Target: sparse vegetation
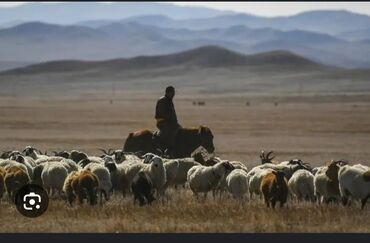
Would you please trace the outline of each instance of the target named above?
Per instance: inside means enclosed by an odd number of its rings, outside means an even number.
[[[0,208],[1,217],[0,232],[144,232],[369,232],[370,210],[361,211],[359,207],[345,208],[333,205],[325,206],[319,206],[307,203],[293,204],[288,203],[288,206],[282,209],[267,209],[262,201],[257,201],[240,203],[236,200],[226,199],[217,200],[209,199],[204,203],[197,202],[189,191],[172,192],[170,194],[172,199],[167,203],[156,202],[150,207],[133,206],[132,198],[123,201],[121,197],[116,197],[98,209],[85,205],[71,208],[63,201],[51,201],[47,212],[39,218],[30,220],[20,215],[12,205],[3,201]]]

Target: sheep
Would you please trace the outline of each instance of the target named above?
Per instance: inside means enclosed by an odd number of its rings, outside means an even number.
[[[166,173],[166,182],[164,186],[165,190],[166,189],[171,186],[173,186],[175,185],[175,181],[179,168],[179,161],[177,160],[164,160],[164,165],[163,163]]]
[[[142,168],[141,171],[143,171],[147,173],[151,180],[156,191],[158,196],[162,196],[164,195],[165,185],[167,180],[166,175],[166,171],[162,158],[158,157],[159,156],[154,156],[150,161],[150,163]]]
[[[64,159],[69,159],[71,154],[69,152],[65,151],[58,152],[54,151],[53,152],[56,157],[66,158]]]
[[[247,173],[245,170],[241,169],[234,169],[226,178],[226,182],[228,191],[232,194],[235,199],[243,199],[244,195],[248,192],[248,180]]]
[[[28,159],[25,157],[21,155],[12,155],[10,159],[24,165],[27,169],[27,171],[30,177],[32,176],[33,172],[33,165],[35,165],[33,160],[32,159]]]
[[[67,170],[69,174],[70,173],[73,171],[77,171],[82,169],[82,167],[76,164],[73,160],[69,159],[63,159],[58,163],[62,164]]]
[[[233,169],[232,165],[228,162],[220,162],[215,165],[211,167],[202,166],[202,165],[192,167],[188,172],[187,177],[189,184],[190,188],[197,199],[198,199],[198,193],[203,192],[204,194],[204,199],[206,199],[208,191],[213,191],[213,196],[215,199],[215,191],[226,174]]]
[[[105,163],[104,159],[96,157],[90,157],[85,159],[84,159],[79,162],[78,161],[78,166],[83,167],[81,168],[85,168],[88,164],[94,163],[92,164],[103,164]]]
[[[73,201],[77,198],[79,204],[83,204],[83,199],[86,198],[91,205],[95,205],[97,202],[97,191],[99,187],[99,181],[96,175],[95,175],[89,170],[83,170],[76,172],[76,171],[69,174],[64,183],[63,190],[67,197],[68,202],[72,206]]]
[[[246,172],[247,173],[248,173],[248,169],[246,165],[239,161],[229,161],[232,166],[236,169],[240,169]]]
[[[5,160],[1,162],[0,163],[0,167],[4,167],[2,168],[6,169],[10,167],[19,167],[23,169],[28,175],[28,176],[32,176],[33,170],[32,168],[27,168],[26,165],[23,164],[13,160]]]
[[[5,185],[8,196],[11,201],[14,201],[15,197],[15,193],[21,188],[26,185],[30,182],[30,178],[25,168],[20,166],[11,166],[7,168],[6,169],[6,174],[4,180]]]
[[[145,172],[144,171],[140,171],[140,172],[136,174],[132,182],[131,188],[134,195],[134,205],[138,199],[140,206],[142,206],[146,204],[146,203],[150,205],[155,199],[154,196],[154,187],[149,175]]]
[[[107,202],[110,198],[110,192],[112,188],[112,184],[109,170],[107,168],[100,164],[96,164],[92,163],[86,166],[85,169],[90,169],[92,173],[93,173],[98,177],[99,181],[100,201],[101,205],[102,203],[103,194],[105,199]]]
[[[188,172],[192,167],[196,166],[200,166],[201,164],[195,161],[191,158],[187,158],[183,159],[179,159],[175,160],[177,161],[179,166],[177,171],[176,176],[173,180],[173,182],[172,182],[175,187],[180,186],[184,186],[187,181],[187,176]]]
[[[65,159],[63,157],[51,156],[49,157],[42,158],[35,160],[36,165],[38,165],[49,162],[59,162]]]
[[[247,176],[249,188],[250,199],[251,199],[253,198],[253,194],[260,195],[261,195],[261,193],[260,188],[263,177],[267,174],[272,172],[274,170],[269,168],[264,169],[258,168],[260,167],[254,167],[247,175]]]
[[[103,149],[98,149],[104,153],[105,154],[101,157],[103,158],[107,156],[111,156],[115,162],[116,164],[120,164],[126,160],[125,152],[121,150],[114,150],[110,149],[107,151]]]
[[[49,156],[48,157],[45,153],[45,155],[42,154],[40,150],[35,149],[34,147],[28,146],[23,150],[23,154],[26,156],[33,158],[35,160],[37,160],[43,158],[48,158]]]
[[[313,202],[315,201],[314,188],[314,177],[312,173],[306,170],[301,169],[295,172],[288,182],[288,186],[289,190],[294,197],[299,201],[303,199]]]
[[[37,165],[34,159],[28,156],[24,156],[20,154],[15,154],[11,156],[10,155],[10,159],[26,165],[27,167],[32,168],[36,166]]]
[[[0,201],[2,198],[4,193],[5,187],[4,181],[6,174],[6,172],[4,168],[0,167]]]
[[[338,176],[340,194],[342,199],[343,205],[346,206],[349,199],[356,200],[361,200],[361,209],[364,209],[367,201],[370,196],[370,167],[365,166],[361,165],[355,165],[351,166],[345,165],[339,169]]]
[[[42,183],[44,188],[48,193],[48,194],[52,196],[56,192],[61,196],[63,188],[64,182],[68,174],[67,170],[62,164],[58,163],[46,163],[41,173]]]
[[[89,156],[85,153],[79,151],[73,150],[70,153],[70,157],[68,158],[72,160],[76,163],[80,162],[81,160],[89,158],[87,157]]]
[[[340,195],[338,178],[338,174],[339,168],[341,161],[331,161],[328,166],[323,166],[318,168],[316,173],[314,177],[314,187],[315,195],[319,203],[325,202],[327,204],[331,202],[338,202],[340,199]]]
[[[272,206],[273,210],[275,207],[276,202],[280,202],[280,207],[283,207],[287,200],[288,194],[288,189],[287,180],[285,177],[285,173],[280,171],[271,171],[263,177],[260,188],[262,195],[263,193],[264,200],[267,206],[268,207]]]
[[[126,177],[126,171],[127,165],[123,164],[118,165],[114,162],[108,162],[110,163],[105,163],[105,167],[109,170],[110,174],[111,181],[112,187],[112,191],[117,192],[121,192],[124,198],[128,190],[128,181]]]
[[[66,169],[68,174],[74,171],[82,170],[81,169],[81,167],[80,167],[73,162],[72,160],[67,159],[63,159],[60,161],[50,161],[42,163],[33,168],[32,183],[41,186],[43,186],[42,175],[42,173],[46,165],[54,164],[56,166],[62,166]]]

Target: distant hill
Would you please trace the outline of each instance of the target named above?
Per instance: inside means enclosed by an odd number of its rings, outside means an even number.
[[[10,28],[0,29],[0,39],[14,39],[19,40],[23,38],[28,41],[32,39],[38,39],[42,41],[48,41],[52,40],[56,41],[65,40],[73,40],[80,39],[99,38],[104,37],[104,33],[94,29],[86,27],[78,26],[63,26],[52,24],[48,24],[40,22],[27,22]]]
[[[145,56],[128,59],[121,59],[95,62],[73,61],[60,61],[37,64],[4,72],[3,74],[11,75],[47,73],[70,72],[85,72],[91,70],[98,69],[102,72],[108,71],[111,72],[121,72],[125,70],[138,70],[147,69],[166,68],[178,66],[202,68],[211,68],[220,67],[222,68],[242,66],[266,66],[270,65],[281,66],[289,66],[293,68],[313,68],[311,69],[323,68],[323,66],[304,58],[285,51],[277,51],[247,56],[222,48],[215,46],[207,46],[175,54],[159,56]]]
[[[343,39],[350,41],[363,41],[370,40],[370,28],[365,28],[367,29],[361,29],[345,32],[338,34],[337,37]]]
[[[273,29],[286,31],[293,30],[302,30],[334,35],[345,32],[368,28],[370,25],[370,16],[361,14],[353,13],[348,11],[324,10],[314,11],[306,12],[292,16],[286,17],[277,17],[269,18],[257,16],[249,14],[230,14],[212,17],[204,17],[198,18],[194,17],[190,19],[178,20],[180,19],[172,19],[167,15],[136,16],[120,20],[122,22],[135,22],[143,24],[166,28],[182,28],[202,30],[216,28],[226,28],[237,25],[243,25],[250,28],[273,28]],[[79,24],[93,27],[95,26],[85,22]],[[100,22],[97,20],[94,25]]]

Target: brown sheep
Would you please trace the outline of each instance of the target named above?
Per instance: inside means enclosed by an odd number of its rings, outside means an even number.
[[[327,184],[327,188],[328,192],[332,195],[338,195],[339,197],[340,193],[339,188],[338,173],[340,166],[339,168],[338,162],[334,161],[332,161],[328,166],[328,168],[326,172],[326,176],[330,179],[329,180]],[[332,199],[327,202],[334,201],[335,201],[335,199]]]
[[[7,192],[10,200],[14,200],[15,195],[16,191],[26,185],[30,182],[30,177],[29,177],[27,172],[24,168],[15,166],[11,166],[13,167],[8,167],[6,170],[6,174],[4,180]]]
[[[63,189],[66,194],[68,202],[72,205],[73,201],[77,198],[79,204],[83,204],[83,199],[85,198],[89,201],[90,205],[95,205],[97,202],[97,192],[99,185],[99,181],[96,175],[95,175],[89,170],[84,170],[77,172],[72,172],[66,179]]]
[[[4,179],[6,174],[6,172],[4,168],[0,167],[0,200],[2,199],[5,187],[4,183]]]
[[[283,172],[277,171],[272,171],[264,176],[262,180],[260,190],[264,197],[267,207],[270,207],[270,202],[273,209],[274,207],[275,209],[275,205],[279,200],[280,204],[280,207],[283,207],[287,200],[288,194],[288,188],[287,181]]]

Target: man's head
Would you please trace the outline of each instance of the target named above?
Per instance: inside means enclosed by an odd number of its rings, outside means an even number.
[[[172,86],[170,86],[166,88],[166,95],[165,93],[166,97],[167,97],[171,99],[173,99],[175,95],[175,88]]]

